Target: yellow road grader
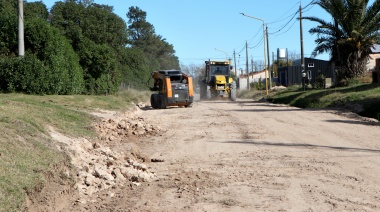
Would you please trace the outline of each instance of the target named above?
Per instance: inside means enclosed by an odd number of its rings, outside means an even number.
[[[230,75],[230,61],[213,61],[209,60],[205,62],[205,69],[204,78],[200,82],[200,99],[203,100],[214,99],[219,97],[223,98],[227,98],[232,101],[236,101],[236,83]]]

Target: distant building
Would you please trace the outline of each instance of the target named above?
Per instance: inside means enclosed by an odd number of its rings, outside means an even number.
[[[250,84],[252,83],[256,83],[261,82],[265,87],[265,77],[269,78],[269,74],[268,70],[262,70],[260,71],[254,72],[250,72],[249,74],[249,78],[248,80]],[[246,74],[244,75],[240,75],[239,78],[239,82],[237,83],[241,86],[239,88],[243,90],[246,90],[247,88],[247,76]]]
[[[323,74],[325,77],[330,79],[330,82],[335,82],[335,77],[333,68],[329,61],[322,60],[310,58],[305,58],[305,67],[304,71],[306,75],[305,80],[306,84],[311,84],[314,88],[316,85],[316,80],[318,76]],[[280,67],[278,70],[278,76],[277,83],[284,86],[289,86],[293,85],[302,84],[303,80],[302,74],[301,59],[297,60],[294,60],[292,66],[284,67]]]
[[[367,64],[367,69],[368,71],[372,71],[376,69],[376,60],[380,60],[380,45],[375,45],[370,49],[372,50],[372,54],[370,54],[370,57]]]
[[[380,81],[380,45],[374,45],[372,49],[372,53],[370,56],[370,58],[367,65],[368,70],[372,72],[373,83],[379,83]]]
[[[307,84],[311,84],[314,88],[316,85],[316,80],[319,75],[323,74],[326,79],[331,83],[334,84],[336,80],[336,74],[333,65],[328,61],[311,58],[305,58],[305,66],[304,71],[306,75],[305,80]],[[292,66],[284,67],[280,67],[278,70],[278,78],[272,79],[277,81],[273,82],[284,86],[298,85],[302,84],[303,79],[302,74],[301,59],[292,61]],[[373,71],[378,70],[380,78],[380,45],[374,45],[371,50],[372,50],[372,55],[371,53],[367,65],[367,71]],[[258,71],[250,74],[250,82],[258,82],[260,78],[265,82],[265,71]],[[242,76],[246,79],[246,75]]]

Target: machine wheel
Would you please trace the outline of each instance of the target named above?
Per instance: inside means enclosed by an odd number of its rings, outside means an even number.
[[[193,103],[189,104],[184,106],[187,108],[188,107],[192,107],[193,105]]]
[[[158,94],[152,94],[150,100],[150,101],[152,108],[157,109],[158,107]]]
[[[230,100],[232,101],[236,101],[236,90],[237,92],[236,86],[236,82],[234,82],[236,81],[232,82],[231,86],[230,95]]]
[[[206,91],[207,93],[207,88],[206,83],[205,85],[203,81],[202,80],[199,84],[200,88],[200,100],[203,100],[207,98],[207,94]]]
[[[166,109],[167,105],[167,101],[165,96],[162,94],[158,94],[158,108],[161,109]]]
[[[206,99],[211,99],[212,95],[211,97],[211,93],[210,86],[207,86],[206,89]]]

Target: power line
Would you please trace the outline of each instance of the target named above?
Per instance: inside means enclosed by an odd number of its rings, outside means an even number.
[[[316,0],[312,0],[311,2],[302,8],[302,10],[306,10],[307,7],[311,6],[311,9],[313,7],[316,2]]]
[[[290,17],[294,15],[295,14],[292,14],[286,17],[286,18],[281,18],[284,16],[292,10],[294,10],[295,7],[296,9],[299,4],[299,2],[296,3],[296,4],[283,15],[281,16],[276,20],[272,22],[266,23],[268,24],[272,24],[280,22],[284,20],[285,19]]]
[[[296,21],[294,22],[293,23],[286,31],[281,33],[282,34],[275,34],[281,31],[285,28],[290,24],[292,20],[294,20],[297,15],[299,12],[298,8],[297,11],[293,13],[293,15],[287,17],[291,17],[287,22],[287,23],[283,25],[280,29],[274,32],[268,34],[273,35],[281,35],[285,33],[291,29],[294,25]],[[303,12],[308,11],[313,8],[315,1],[315,0],[310,1],[307,5],[302,8]],[[270,22],[273,23],[280,22],[281,20],[274,22]],[[299,4],[299,3],[300,2],[296,3]],[[281,19],[284,20],[286,19]],[[309,7],[311,8],[308,8]]]
[[[294,13],[292,18],[280,29],[275,32],[271,33],[268,34],[272,35],[275,35],[275,33],[279,32],[283,29],[295,18],[298,13],[297,11],[296,13]],[[289,30],[288,28],[287,32]]]
[[[298,20],[294,20],[291,26],[287,29],[281,33],[278,33],[280,30],[274,33],[270,33],[270,34],[275,36],[276,37],[280,35],[282,35],[286,33],[292,28],[293,28],[294,24],[298,22]],[[279,34],[274,34],[277,33]]]
[[[249,47],[249,49],[253,49],[256,48],[262,44],[264,40],[264,37],[261,37],[260,41],[254,46],[253,47]]]
[[[299,0],[294,6],[281,16],[274,21],[267,23],[267,25],[272,25],[279,22],[286,21],[285,25],[280,26],[278,31],[272,32],[267,34],[269,34],[276,37],[280,35],[282,35],[286,33],[291,29],[292,29],[297,22],[299,18],[296,18],[299,13],[300,12],[298,8],[291,15],[287,16],[284,18],[282,18],[300,4]],[[302,8],[302,12],[306,12],[310,10],[314,7],[316,0],[311,0],[307,5]],[[263,43],[264,37],[263,35],[260,40],[253,46],[249,47],[251,49],[257,48],[259,46]],[[262,27],[261,27],[255,35],[251,38],[249,43],[252,43],[255,38],[260,31]],[[237,54],[240,54],[246,48],[245,43],[242,48]]]
[[[237,54],[240,54],[246,47],[245,42],[242,48]]]
[[[302,9],[304,14],[306,12],[307,12],[313,8],[315,4],[313,2],[315,1],[313,1],[310,3]],[[308,6],[312,6],[311,7],[307,9]],[[311,4],[312,3],[314,4]]]
[[[254,36],[252,38],[248,43],[249,45],[257,35],[262,32],[262,26],[261,26]]]

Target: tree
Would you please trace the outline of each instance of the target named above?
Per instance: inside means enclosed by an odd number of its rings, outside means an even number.
[[[148,39],[148,38],[154,34],[155,34],[155,30],[153,26],[153,25],[146,21],[146,17],[147,15],[145,11],[143,11],[138,7],[133,7],[133,6],[129,8],[129,13],[128,11],[127,16],[129,19],[128,23],[129,41],[130,39],[132,45],[138,46],[143,44],[138,44],[141,42]]]
[[[39,18],[45,20],[47,20],[49,15],[48,10],[45,4],[41,1],[37,2],[32,2],[24,4],[24,18],[25,20],[29,20],[35,18]]]
[[[158,60],[159,66],[155,69],[179,69],[179,62],[178,57],[175,56],[175,51],[172,44],[170,44],[160,35],[155,34],[155,30],[152,24],[146,21],[146,12],[137,7],[130,7],[127,16],[129,18],[128,25],[128,33],[130,41],[130,45],[134,48],[138,48],[142,50],[147,56],[151,61]]]
[[[18,37],[16,28],[17,29],[18,27],[17,22],[18,18],[17,13],[18,15],[17,6],[17,1],[1,0],[0,1],[0,24],[1,28],[0,33],[0,55],[3,56],[10,56],[17,55],[18,53],[18,45],[17,41]]]
[[[137,89],[147,89],[146,84],[150,77],[153,71],[149,64],[149,60],[141,50],[136,48],[124,48],[119,51],[119,67],[122,71],[122,81],[125,86]]]
[[[83,92],[83,74],[80,66],[78,57],[73,50],[70,44],[66,38],[60,34],[59,30],[51,26],[47,21],[47,10],[45,5],[41,2],[27,3],[24,6],[25,10],[25,49],[27,53],[25,57],[21,58],[16,58],[17,46],[17,13],[17,1],[0,1],[0,21],[2,25],[2,29],[0,33],[0,52],[1,56],[0,65],[1,90],[7,92],[19,92],[35,94],[77,94]]]
[[[21,92],[31,94],[80,94],[83,90],[83,75],[81,67],[79,65],[79,59],[73,50],[67,39],[59,33],[59,30],[53,27],[44,20],[36,18],[26,22],[25,27],[25,44],[27,53],[25,57],[21,59],[10,56],[0,61],[0,67],[1,89],[6,92]]]
[[[315,41],[317,45],[313,52],[313,56],[327,52],[330,52],[330,61],[336,65],[340,79],[348,79],[360,76],[366,69],[366,63],[371,53],[371,48],[374,44],[379,42],[380,16],[380,0],[375,0],[372,5],[368,5],[369,0],[318,0],[314,3],[321,7],[331,15],[333,22],[328,22],[316,17],[304,17],[302,18],[319,23],[318,26],[309,30],[310,34],[316,34],[319,36]]]
[[[95,4],[91,4],[91,6],[86,7],[83,12],[82,17],[80,21],[80,26],[83,32],[83,35],[98,44],[106,44],[114,48],[121,46],[126,46],[128,41],[127,30],[126,24],[122,18],[113,13],[113,7],[111,6]]]
[[[85,7],[81,5],[77,4],[75,0],[71,0],[63,2],[61,1],[54,4],[50,11],[50,16],[49,20],[52,26],[58,28],[65,37],[69,40],[75,51],[78,51],[78,46],[82,39],[83,35],[82,29],[80,24],[84,11]]]
[[[187,74],[193,77],[193,82],[197,83],[203,79],[204,79],[205,69],[205,65],[203,64],[193,64],[185,65],[181,63],[181,71],[186,74]]]
[[[293,61],[300,60],[301,58],[301,54],[296,52],[296,50],[292,51],[288,51],[288,57],[289,61]]]
[[[153,25],[145,21],[142,25],[137,23],[140,19],[144,22],[147,13],[136,8],[130,13],[133,20],[131,30],[136,28],[136,36],[130,36],[132,31],[128,29],[124,20],[113,13],[113,7],[106,5],[100,5],[91,0],[71,0],[57,1],[49,13],[45,5],[41,1],[29,3],[25,2],[25,44],[27,56],[21,59],[15,57],[18,51],[17,38],[17,1],[5,0],[0,0],[0,24],[3,28],[0,32],[0,90],[8,92],[19,92],[39,94],[71,94],[75,93],[98,94],[114,93],[122,84],[139,89],[147,88],[145,85],[152,71],[162,68],[167,69],[179,68],[179,62],[172,45],[167,42],[162,36],[155,34]]]
[[[83,38],[80,42],[78,52],[80,59],[80,64],[84,71],[84,78],[86,82],[86,88],[87,94],[106,94],[115,92],[120,81],[118,77],[120,71],[116,68],[117,66],[117,59],[116,52],[113,48],[108,45],[104,44],[97,44],[93,41],[87,38]]]
[[[53,7],[51,11],[51,24],[60,29],[62,33],[70,40],[74,49],[80,57],[80,64],[84,71],[84,76],[86,88],[88,94],[104,94],[111,93],[117,90],[119,82],[120,69],[117,63],[119,55],[116,49],[124,48],[127,44],[127,30],[126,25],[123,19],[113,13],[113,7],[105,5],[96,4],[89,0],[75,1],[77,0],[70,0],[63,2],[57,2]]]
[[[272,77],[278,77],[278,71],[279,67],[282,68],[280,67],[285,67],[292,66],[293,61],[289,59],[289,61],[283,59],[279,60],[274,60],[270,68],[271,71],[273,66],[273,74],[274,76]]]
[[[93,4],[94,2],[94,0],[79,0],[79,4],[80,4],[85,7],[87,7]]]

